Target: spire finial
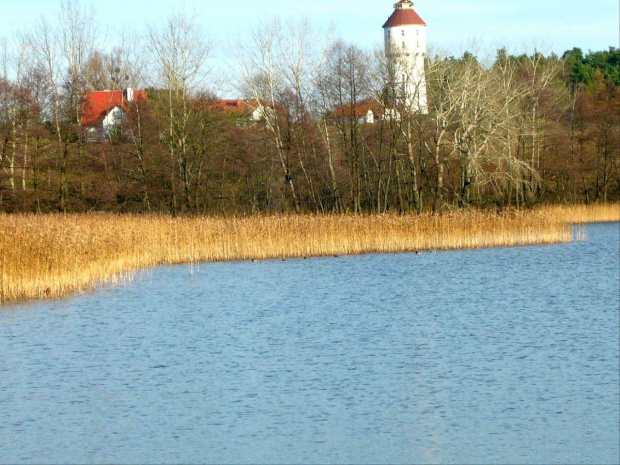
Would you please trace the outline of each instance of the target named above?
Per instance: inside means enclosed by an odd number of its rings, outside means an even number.
[[[400,0],[399,2],[394,5],[394,8],[398,10],[413,8],[413,2],[409,0]]]

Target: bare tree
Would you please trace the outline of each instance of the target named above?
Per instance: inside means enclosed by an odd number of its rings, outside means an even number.
[[[136,88],[144,85],[143,70],[145,66],[143,56],[139,53],[141,40],[140,36],[121,34],[120,43],[107,53],[95,49],[88,58],[83,71],[84,89],[93,91],[122,89],[126,87],[132,87]]]
[[[302,147],[307,143],[302,123],[308,116],[314,102],[311,96],[314,77],[322,54],[316,52],[315,45],[320,42],[307,21],[283,23],[279,18],[264,22],[252,31],[252,39],[250,45],[238,43],[236,47],[236,57],[242,75],[239,89],[249,100],[261,116],[272,138],[286,188],[285,203],[295,210],[299,210],[299,202],[296,179],[294,177],[294,163],[298,166],[309,188],[311,197],[318,208],[318,202],[312,180],[307,171],[303,154],[293,149],[294,142]]]
[[[397,130],[403,146],[401,150],[396,150],[394,156],[397,163],[396,178],[398,186],[402,184],[400,164],[407,164],[409,177],[407,183],[409,187],[407,197],[412,200],[406,202],[419,212],[423,209],[420,177],[426,169],[426,150],[424,150],[424,133],[427,129],[428,124],[427,83],[427,61],[424,55],[417,55],[413,58],[399,50],[390,51],[385,64],[386,78],[384,94],[384,104],[393,130]],[[399,200],[402,210],[404,201]],[[399,47],[393,46],[394,50]]]
[[[84,72],[88,58],[92,55],[96,43],[97,33],[97,26],[95,18],[95,11],[93,5],[85,6],[77,0],[63,0],[61,4],[61,11],[59,17],[59,26],[57,39],[64,62],[68,69],[64,85],[65,96],[68,105],[74,112],[72,120],[78,125],[81,117],[82,96],[86,88],[84,80]]]
[[[519,79],[520,69],[519,63],[512,57],[508,56],[505,49],[499,49],[494,64],[489,71],[490,79],[489,83],[494,86],[496,119],[499,126],[496,143],[493,148],[495,158],[494,162],[495,170],[489,173],[490,182],[499,196],[506,199],[509,203],[514,188],[515,203],[518,208],[523,196],[523,186],[532,181],[538,182],[538,173],[533,165],[520,157],[518,148],[521,123],[521,103],[527,94],[527,86]]]
[[[94,9],[83,9],[76,0],[65,0],[61,5],[58,28],[54,28],[45,18],[41,18],[28,38],[33,55],[33,67],[41,72],[44,77],[47,96],[43,111],[52,123],[56,146],[56,153],[59,181],[59,198],[58,207],[60,211],[66,211],[69,188],[67,177],[67,164],[70,152],[71,139],[75,136],[80,139],[81,132],[79,127],[81,112],[81,100],[84,87],[82,72],[87,59],[94,47],[96,29]]]
[[[159,27],[149,26],[147,47],[151,56],[151,63],[153,67],[154,85],[164,89],[166,94],[163,105],[166,116],[166,140],[173,165],[171,175],[172,193],[171,208],[174,214],[178,208],[175,190],[176,180],[175,173],[178,169],[183,192],[184,208],[192,209],[192,194],[191,190],[194,164],[189,155],[190,122],[194,110],[191,103],[192,96],[206,76],[205,69],[206,62],[212,49],[212,43],[205,38],[205,34],[200,30],[195,21],[195,15],[188,16],[182,13],[175,13]]]
[[[355,45],[347,44],[342,41],[336,41],[330,46],[318,83],[319,90],[325,114],[331,114],[331,122],[337,130],[340,141],[340,148],[344,159],[349,168],[349,181],[350,197],[353,201],[352,208],[355,213],[361,212],[362,200],[364,162],[362,146],[364,142],[360,130],[360,126],[364,115],[359,115],[360,111],[367,111],[369,105],[360,106],[364,103],[369,104],[371,98],[369,64],[371,60],[369,56]],[[333,163],[330,158],[330,168],[334,190],[336,187],[333,171]]]
[[[17,86],[9,81],[9,66],[8,45],[5,38],[0,43],[0,62],[2,65],[2,77],[0,80],[0,125],[4,134],[2,146],[2,150],[0,150],[0,168],[6,159],[8,166],[3,168],[8,174],[11,193],[14,195],[15,191],[15,165],[17,153],[18,104],[17,97],[18,91]]]
[[[61,61],[57,36],[51,25],[45,18],[41,18],[39,22],[35,27],[30,37],[30,44],[32,48],[35,61],[35,67],[41,70],[45,81],[46,95],[43,111],[49,118],[54,128],[56,143],[56,156],[58,164],[59,182],[59,200],[58,207],[60,211],[66,211],[67,207],[68,188],[67,179],[67,159],[69,151],[68,142],[69,136],[65,124],[65,111],[60,79],[61,71]]]
[[[457,148],[452,142],[451,130],[453,131],[457,123],[458,109],[453,100],[451,69],[452,63],[447,59],[436,56],[428,62],[429,108],[433,127],[431,133],[431,137],[425,140],[424,144],[427,151],[433,157],[436,167],[435,192],[433,206],[433,211],[440,211],[444,206],[444,177],[447,164],[457,153]]]
[[[519,57],[521,74],[525,84],[526,93],[521,100],[522,108],[522,115],[521,148],[524,158],[529,151],[528,163],[533,170],[530,170],[531,176],[528,183],[524,184],[526,193],[530,202],[540,195],[541,184],[535,175],[541,168],[541,155],[544,145],[544,139],[547,129],[548,121],[545,109],[553,106],[551,102],[558,103],[561,97],[561,93],[556,85],[556,79],[562,68],[561,62],[555,57],[547,58],[535,49],[531,55],[524,54]]]

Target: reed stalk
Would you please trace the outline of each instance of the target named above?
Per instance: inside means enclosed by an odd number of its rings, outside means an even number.
[[[592,207],[547,207],[532,211],[513,211],[501,213],[479,212],[452,212],[441,215],[320,215],[260,216],[245,218],[176,218],[160,215],[131,215],[93,214],[59,215],[0,215],[0,302],[42,298],[59,298],[78,291],[90,289],[105,283],[119,284],[131,279],[138,270],[160,265],[253,259],[257,260],[371,253],[383,253],[482,248],[571,242],[573,238],[572,224],[599,221],[620,221],[620,204]]]

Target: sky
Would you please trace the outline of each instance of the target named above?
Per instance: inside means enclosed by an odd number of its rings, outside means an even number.
[[[458,56],[466,50],[473,50],[479,57],[493,56],[498,48],[505,47],[512,53],[531,52],[535,49],[547,54],[553,52],[559,55],[575,46],[581,48],[584,52],[606,50],[611,46],[620,48],[620,5],[618,0],[523,0],[519,1],[497,0],[414,0],[414,8],[427,24],[427,32],[430,50]],[[248,32],[261,19],[276,17],[297,19],[306,18],[317,28],[333,27],[337,36],[368,50],[382,46],[383,34],[381,27],[393,10],[394,0],[317,0],[301,1],[267,0],[236,2],[229,0],[106,0],[94,3],[101,31],[108,29],[107,40],[114,40],[114,30],[144,31],[147,23],[158,24],[179,8],[196,11],[196,20],[216,46],[211,59],[221,65],[230,53],[230,43],[248,36]],[[53,21],[59,10],[60,0],[0,0],[0,38],[10,38],[17,32],[27,31],[42,15]],[[81,5],[94,4],[89,0],[77,0]]]
[[[581,47],[584,51],[606,49],[610,46],[619,47],[619,16],[620,6],[618,0],[523,0],[519,1],[497,0],[419,0],[414,2],[416,10],[428,25],[429,43],[436,48],[456,53],[468,47],[474,40],[488,46],[500,44],[516,51],[523,51],[531,47],[533,43],[544,44],[546,48],[559,54],[573,47]],[[366,48],[382,43],[381,26],[393,10],[394,0],[328,0],[296,1],[268,0],[236,2],[229,0],[160,0],[108,0],[94,3],[98,18],[103,26],[142,30],[146,22],[157,23],[184,3],[186,8],[196,10],[198,21],[213,39],[224,44],[234,36],[242,36],[259,18],[277,16],[299,18],[305,17],[317,25],[333,24],[344,40],[357,43]],[[41,14],[51,19],[58,13],[60,0],[0,0],[0,38],[28,28]],[[89,0],[79,1],[83,4],[90,4]]]

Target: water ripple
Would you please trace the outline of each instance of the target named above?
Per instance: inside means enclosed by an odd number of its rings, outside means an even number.
[[[413,462],[470,463],[526,462],[613,463],[619,462],[619,293],[618,224],[588,226],[589,241],[566,245],[426,254],[375,255],[324,259],[209,264],[190,277],[187,267],[167,267],[148,271],[131,286],[104,289],[68,300],[15,305],[0,312],[0,463],[64,462],[181,463],[225,462],[230,463],[409,463]]]

